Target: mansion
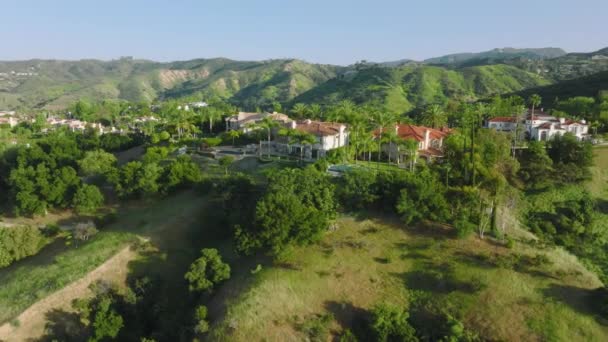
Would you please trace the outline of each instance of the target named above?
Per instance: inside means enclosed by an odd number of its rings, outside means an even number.
[[[571,133],[579,140],[587,140],[589,136],[589,126],[584,119],[579,121],[563,118],[558,118],[540,110],[528,114],[525,120],[519,120],[515,117],[496,117],[488,120],[485,127],[501,131],[512,132],[516,131],[518,126],[522,127],[522,131],[525,132],[527,138],[531,140],[542,141],[547,141],[558,135],[562,135],[566,133]]]

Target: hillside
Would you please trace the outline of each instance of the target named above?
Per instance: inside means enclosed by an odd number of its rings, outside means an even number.
[[[460,98],[473,100],[497,94],[508,93],[528,88],[550,84],[547,80],[541,77],[512,66],[502,65],[480,66],[452,70],[437,66],[426,66],[409,65],[396,68],[384,68],[375,66],[347,73],[338,78],[333,79],[297,97],[293,102],[321,102],[328,103],[343,99],[349,99],[358,103],[376,101],[382,103],[390,110],[400,113],[431,103],[445,103],[450,98]]]
[[[358,331],[374,305],[381,302],[411,306],[411,321],[423,327],[425,321],[435,319],[432,308],[442,308],[463,322],[466,328],[476,330],[483,340],[526,341],[571,340],[602,341],[608,337],[608,329],[591,315],[591,290],[601,285],[596,276],[588,271],[572,256],[559,249],[540,250],[519,242],[515,249],[508,249],[490,241],[482,241],[475,237],[464,240],[455,239],[442,227],[425,227],[418,229],[404,229],[401,224],[375,218],[367,219],[344,217],[338,220],[338,229],[324,238],[318,245],[297,249],[280,265],[264,269],[253,276],[248,272],[232,277],[210,305],[210,314],[221,319],[211,328],[210,340],[225,341],[279,340],[329,340],[323,333],[323,329],[336,340],[347,328],[364,340]],[[440,338],[442,327],[433,324],[430,341]],[[547,265],[534,265],[539,255],[547,256]]]
[[[293,59],[284,59],[261,61],[236,61],[223,58],[205,59],[164,63],[126,58],[110,61],[88,60],[72,61],[38,60],[11,62],[0,62],[0,109],[61,109],[79,99],[94,101],[107,100],[152,101],[189,96],[204,98],[218,96],[244,109],[268,108],[275,102],[290,106],[298,102],[331,103],[341,99],[351,99],[357,103],[376,102],[385,104],[389,110],[400,113],[431,103],[445,103],[449,97],[473,100],[497,94],[511,93],[590,76],[608,69],[608,49],[588,53],[562,54],[562,49],[499,49],[477,54],[453,55],[432,60],[422,63],[405,60],[378,64],[364,63],[349,67],[315,64]],[[430,65],[453,59],[453,63]],[[573,89],[567,85],[562,89]]]
[[[486,60],[490,59],[499,60],[518,58],[527,58],[537,60],[542,59],[559,57],[565,55],[567,52],[560,48],[526,48],[522,49],[510,48],[498,48],[487,51],[475,53],[460,53],[447,55],[424,60],[425,63],[434,64],[458,64],[466,62]]]
[[[548,103],[550,103],[556,98],[564,99],[564,98],[576,96],[584,96],[593,97],[597,96],[600,92],[604,93],[608,92],[608,69],[607,71],[599,72],[591,75],[544,86],[527,89],[516,93],[525,98],[526,98],[532,94],[538,94],[543,98],[549,100]]]
[[[182,62],[161,63],[123,58],[118,60],[108,61],[91,60],[69,61],[37,60],[18,62],[0,62],[0,108],[39,108],[56,109],[64,107],[77,99],[81,98],[97,101],[104,99],[115,99],[133,101],[150,101],[170,97],[178,97],[199,94],[206,97],[215,96],[232,99],[241,105],[254,107],[260,105],[266,105],[273,101],[285,102],[313,87],[335,76],[339,67],[311,64],[297,60],[276,60],[257,62],[240,62],[221,58],[215,59],[200,59]]]

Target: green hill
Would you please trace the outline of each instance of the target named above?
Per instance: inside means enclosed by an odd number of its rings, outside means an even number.
[[[431,64],[454,64],[491,59],[498,59],[502,60],[506,59],[517,58],[542,59],[559,57],[565,55],[567,52],[560,48],[526,48],[522,49],[510,48],[498,48],[487,51],[476,53],[463,53],[451,54],[443,56],[427,59],[423,62]]]
[[[0,109],[38,109],[61,109],[79,99],[94,101],[106,100],[151,101],[188,96],[204,99],[219,96],[244,109],[253,110],[257,107],[267,108],[275,102],[290,105],[300,102],[332,103],[342,99],[350,99],[357,103],[377,102],[383,104],[391,111],[402,113],[430,103],[445,103],[449,97],[473,100],[497,94],[507,94],[589,76],[608,70],[608,49],[586,54],[569,54],[547,59],[562,52],[553,49],[523,50],[499,50],[472,58],[459,58],[459,63],[436,65],[407,61],[379,64],[362,63],[349,67],[315,64],[293,59],[282,59],[262,61],[236,61],[223,58],[193,60],[164,63],[126,58],[110,61],[88,60],[71,61],[39,60],[0,62]],[[576,89],[566,86],[567,91]],[[527,56],[532,53],[539,58]]]
[[[375,66],[347,72],[295,98],[294,102],[320,102],[329,103],[344,99],[349,99],[359,103],[375,101],[385,104],[388,109],[397,112],[404,112],[431,103],[445,103],[450,98],[459,98],[472,100],[497,94],[508,93],[525,89],[549,84],[548,80],[536,75],[511,66],[501,65],[479,66],[454,70],[437,66],[415,65],[408,65],[396,68],[386,68]]]

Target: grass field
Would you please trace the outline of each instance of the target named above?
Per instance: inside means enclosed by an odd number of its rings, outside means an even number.
[[[139,236],[151,240],[158,245],[172,240],[171,229],[179,231],[179,227],[189,227],[187,223],[199,217],[197,214],[207,199],[191,192],[185,192],[157,202],[133,205],[119,210],[117,222],[104,229],[86,243],[67,247],[59,241],[53,246],[49,246],[37,255],[23,260],[0,271],[0,324],[9,321],[35,302],[87,274],[134,240]]]
[[[588,185],[588,189],[594,196],[598,198],[602,198],[608,200],[608,186],[607,188],[608,180],[608,146],[602,146],[594,148],[594,165],[591,169],[592,175],[592,181]]]
[[[590,309],[589,290],[602,285],[596,276],[583,268],[574,257],[560,250],[539,250],[522,244],[511,250],[489,241],[482,241],[474,237],[464,240],[453,239],[444,229],[404,230],[400,224],[376,220],[358,220],[351,217],[344,217],[338,220],[338,230],[329,234],[317,245],[295,249],[291,255],[279,265],[265,267],[258,273],[244,272],[233,276],[209,306],[215,323],[210,334],[212,340],[249,341],[266,340],[289,341],[306,339],[300,328],[301,323],[327,313],[334,314],[331,329],[334,336],[350,326],[358,313],[382,301],[404,306],[415,296],[426,296],[449,304],[451,311],[484,338],[495,340],[571,340],[605,341],[608,337],[608,328],[597,321]],[[539,267],[523,263],[508,266],[515,254],[523,260],[531,260],[539,253],[547,255],[551,265]]]

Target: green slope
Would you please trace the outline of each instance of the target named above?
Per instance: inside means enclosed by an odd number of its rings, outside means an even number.
[[[432,103],[445,103],[451,98],[457,98],[473,100],[497,94],[508,93],[528,88],[550,84],[547,80],[541,77],[512,66],[500,65],[478,66],[456,70],[452,70],[437,66],[415,65],[410,65],[397,68],[370,67],[357,71],[352,71],[313,89],[296,98],[293,102],[317,102],[330,103],[344,99],[349,99],[358,103],[377,102],[382,103],[390,110],[397,112],[406,112],[414,108]]]

